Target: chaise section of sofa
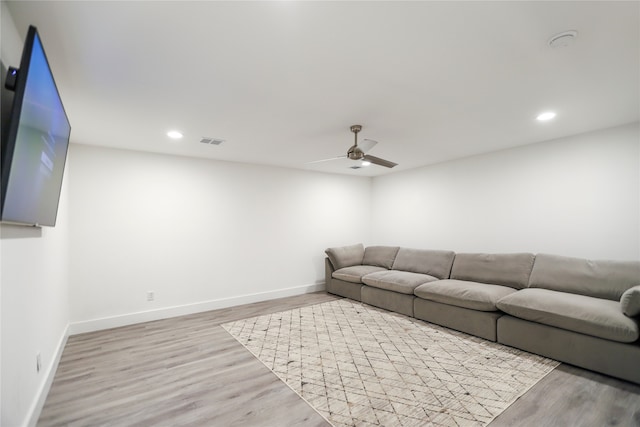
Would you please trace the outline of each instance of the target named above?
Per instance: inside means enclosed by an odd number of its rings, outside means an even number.
[[[412,316],[414,312],[414,290],[419,286],[425,283],[440,280],[448,277],[454,257],[454,251],[427,250],[404,248],[398,248],[391,270],[375,272],[363,276],[362,281],[366,286],[362,286],[362,302],[392,311]]]
[[[414,317],[490,340],[496,341],[496,326],[498,318],[502,315],[496,304],[502,298],[527,286],[535,257],[532,253],[498,254],[465,253],[467,254],[456,254],[449,279],[426,283],[415,288]]]
[[[640,324],[637,316],[627,315],[621,300],[640,284],[640,263],[633,261],[598,261],[544,254],[539,254],[535,261],[528,288],[501,298],[497,305],[506,315],[499,319],[497,324],[498,342],[596,371],[640,383]]]

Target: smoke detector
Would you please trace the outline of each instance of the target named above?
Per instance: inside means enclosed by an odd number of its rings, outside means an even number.
[[[573,44],[578,34],[578,32],[574,30],[569,30],[571,31],[566,31],[555,35],[548,40],[548,45],[553,48],[562,48],[567,47]]]

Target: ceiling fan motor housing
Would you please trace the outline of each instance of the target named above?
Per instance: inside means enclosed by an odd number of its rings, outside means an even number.
[[[352,160],[360,160],[364,158],[365,154],[356,144],[349,149],[347,153],[347,157]]]

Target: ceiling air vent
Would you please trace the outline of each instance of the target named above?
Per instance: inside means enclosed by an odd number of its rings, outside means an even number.
[[[200,143],[208,144],[213,145],[219,145],[224,142],[224,140],[219,138],[203,137],[202,137],[200,141]]]

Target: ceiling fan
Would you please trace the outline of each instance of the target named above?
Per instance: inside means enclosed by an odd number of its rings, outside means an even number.
[[[392,168],[398,164],[393,162],[367,154],[366,153],[377,144],[377,141],[366,139],[363,140],[360,146],[358,144],[358,134],[362,129],[362,125],[353,125],[349,128],[355,135],[354,145],[349,148],[346,155],[310,162],[308,163],[316,163],[341,159],[346,158],[358,161],[358,160],[362,161],[361,165],[366,166],[371,163],[389,168]]]

